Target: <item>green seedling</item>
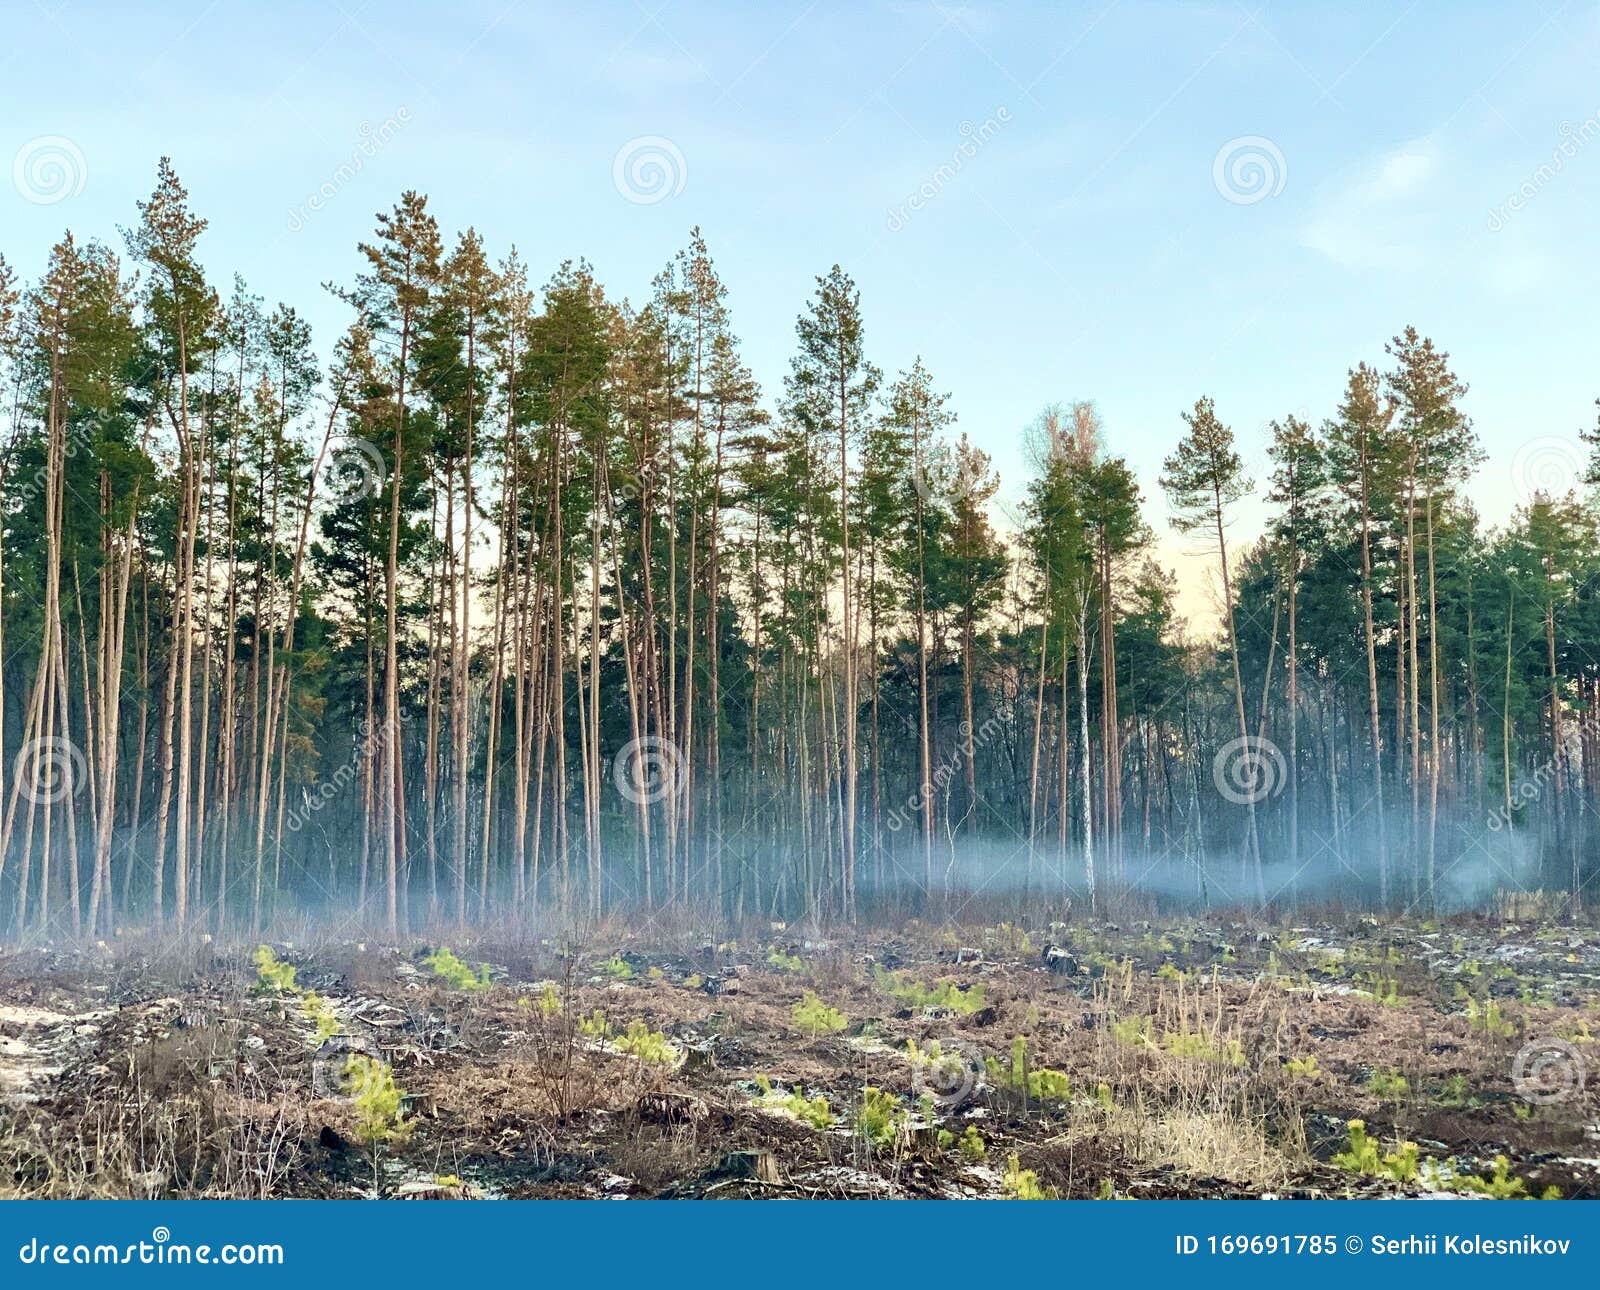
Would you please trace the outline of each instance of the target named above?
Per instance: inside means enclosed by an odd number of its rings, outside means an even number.
[[[614,1046],[621,1051],[635,1057],[645,1064],[658,1065],[675,1065],[679,1056],[663,1032],[651,1030],[644,1021],[638,1019],[629,1022],[627,1030],[621,1035],[614,1038]]]
[[[1236,1038],[1214,1040],[1202,1031],[1182,1030],[1163,1032],[1161,1047],[1170,1054],[1180,1058],[1236,1067],[1244,1065],[1245,1057],[1241,1044]]]
[[[974,1014],[984,1006],[985,999],[982,985],[978,983],[964,989],[953,981],[943,981],[932,987],[925,988],[907,972],[891,972],[876,964],[873,974],[875,984],[893,997],[913,1008],[920,1009],[934,1008],[965,1016]]]
[[[383,1147],[401,1145],[409,1136],[412,1126],[405,1118],[402,1107],[405,1094],[396,1084],[389,1064],[362,1054],[350,1054],[343,1073],[343,1084],[356,1109],[355,1138],[372,1149],[374,1195],[378,1194],[381,1183],[380,1157]]]
[[[802,1000],[794,1005],[791,1015],[796,1025],[813,1038],[841,1032],[848,1026],[848,1020],[842,1012],[828,1006],[813,992],[807,991]]]
[[[1468,998],[1467,1007],[1469,1031],[1496,1038],[1509,1038],[1516,1033],[1516,1025],[1503,1015],[1497,1000],[1490,997],[1480,1006],[1474,998]]]
[[[1403,1183],[1415,1181],[1419,1171],[1418,1147],[1415,1142],[1401,1141],[1395,1152],[1380,1155],[1378,1142],[1367,1134],[1364,1120],[1353,1119],[1347,1122],[1347,1143],[1345,1149],[1333,1156],[1332,1163],[1342,1169],[1367,1176],[1384,1177]]]
[[[301,999],[301,1013],[315,1024],[315,1043],[319,1046],[324,1042],[341,1032],[341,1026],[330,1005],[314,991],[307,991]]]
[[[791,1092],[785,1093],[774,1089],[766,1076],[758,1075],[755,1081],[761,1094],[761,1101],[763,1105],[789,1114],[819,1131],[824,1131],[832,1127],[838,1118],[833,1113],[826,1098],[821,1095],[807,1099],[801,1085],[795,1085]]]
[[[1410,1093],[1409,1081],[1394,1068],[1376,1068],[1368,1078],[1367,1086],[1369,1091],[1381,1101],[1392,1101],[1397,1103]]]
[[[1026,1095],[1030,1100],[1063,1102],[1071,1097],[1070,1078],[1062,1071],[1046,1067],[1030,1068],[1028,1060],[1026,1038],[1019,1035],[1014,1038],[1008,1064],[993,1056],[985,1058],[986,1073],[990,1081],[997,1087]]]
[[[252,955],[257,971],[256,992],[268,994],[293,993],[297,991],[295,978],[296,970],[292,965],[279,960],[269,946],[261,943]]]
[[[862,1093],[862,1099],[858,1117],[858,1128],[863,1137],[875,1148],[883,1148],[893,1144],[900,1125],[906,1118],[906,1113],[893,1094],[872,1086],[864,1086]]]
[[[1005,1198],[1015,1200],[1044,1200],[1053,1199],[1053,1193],[1042,1187],[1035,1171],[1021,1169],[1018,1155],[1014,1153],[1009,1156],[1002,1180]]]
[[[486,990],[490,987],[488,965],[481,965],[475,970],[447,947],[440,946],[422,960],[437,979],[450,988],[471,992]]]

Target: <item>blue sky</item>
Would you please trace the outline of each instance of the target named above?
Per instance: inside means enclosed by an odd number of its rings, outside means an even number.
[[[167,152],[211,225],[203,256],[223,287],[236,270],[264,295],[296,304],[329,343],[347,315],[318,285],[356,272],[355,244],[404,187],[422,188],[448,233],[473,222],[497,254],[515,243],[541,280],[563,257],[588,256],[613,294],[642,298],[652,275],[700,224],[730,288],[735,325],[769,394],[777,391],[812,278],[838,260],[861,285],[871,357],[891,375],[922,354],[971,436],[993,454],[1011,498],[1025,476],[1021,429],[1047,401],[1091,398],[1145,485],[1149,518],[1166,533],[1157,472],[1196,396],[1212,394],[1260,476],[1267,420],[1294,411],[1319,420],[1334,409],[1349,365],[1382,359],[1382,342],[1409,321],[1451,351],[1488,458],[1473,490],[1488,520],[1501,520],[1534,483],[1568,483],[1580,461],[1576,430],[1594,422],[1596,259],[1592,239],[1600,189],[1600,10],[1592,3],[1159,4],[1128,0],[1051,5],[539,3],[245,5],[234,0],[135,6],[41,1],[11,7],[0,57],[0,160],[12,160],[12,184],[0,187],[0,249],[28,276],[64,226],[114,240]],[[665,189],[629,188],[626,146],[642,138],[667,167]],[[1262,511],[1244,504],[1235,532],[1247,537]],[[50,149],[67,159],[68,181],[46,174]]]

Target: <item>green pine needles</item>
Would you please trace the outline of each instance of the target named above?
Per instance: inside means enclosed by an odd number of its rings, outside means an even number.
[[[423,962],[440,982],[452,989],[470,992],[486,991],[490,986],[488,965],[481,965],[475,970],[447,947],[440,946],[424,958]]]

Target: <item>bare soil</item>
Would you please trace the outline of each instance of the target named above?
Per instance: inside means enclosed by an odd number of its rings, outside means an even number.
[[[1343,916],[1292,928],[1228,920],[935,927],[817,933],[772,924],[732,942],[685,934],[592,933],[580,944],[463,936],[449,944],[468,964],[489,966],[485,989],[445,984],[424,961],[430,946],[347,942],[271,946],[333,1018],[322,1041],[303,994],[264,987],[248,947],[142,942],[0,953],[0,1194],[20,1196],[486,1197],[1003,1197],[1036,1188],[1066,1198],[1419,1195],[1449,1178],[1506,1176],[1530,1194],[1600,1195],[1600,935],[1593,929],[1478,919],[1396,924]],[[351,1053],[387,1064],[402,1095],[403,1119],[377,1144],[363,1139],[360,1102],[348,1090]],[[1412,1142],[1429,1167],[1420,1178],[1359,1172],[1338,1161],[1357,1118],[1386,1154]],[[837,1034],[807,1031],[794,1011],[809,993],[842,1016]],[[643,1056],[624,1040],[630,1023],[665,1042]],[[953,1009],[924,1000],[946,982],[964,995]],[[792,1090],[828,1115],[800,1118]]]

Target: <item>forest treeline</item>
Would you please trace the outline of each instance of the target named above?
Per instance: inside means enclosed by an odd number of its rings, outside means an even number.
[[[1223,410],[1205,396],[1179,416],[1161,482],[1173,526],[1210,550],[1224,599],[1218,632],[1193,639],[1178,618],[1137,481],[1090,401],[1049,404],[1025,431],[1031,471],[1015,514],[1002,514],[997,474],[919,358],[880,370],[855,283],[836,265],[801,305],[783,387],[764,392],[742,360],[723,284],[698,229],[636,304],[610,295],[585,261],[562,262],[540,288],[514,250],[496,259],[472,229],[447,239],[423,195],[408,191],[352,256],[348,331],[319,347],[296,309],[208,279],[199,256],[206,225],[167,162],[117,245],[65,234],[32,284],[0,265],[0,354],[9,406],[0,501],[0,930],[100,934],[131,926],[258,930],[287,908],[354,910],[393,931],[426,923],[687,906],[727,916],[854,918],[993,890],[1092,901],[1158,870],[1198,900],[1286,901],[1314,887],[1375,908],[1431,907],[1463,868],[1579,896],[1595,864],[1600,544],[1593,498],[1538,493],[1501,528],[1485,528],[1462,489],[1481,457],[1447,353],[1409,327],[1349,375],[1343,399],[1318,425],[1294,415],[1272,423],[1263,478],[1251,481]],[[1271,519],[1253,544],[1228,544],[1230,510],[1263,489]]]

